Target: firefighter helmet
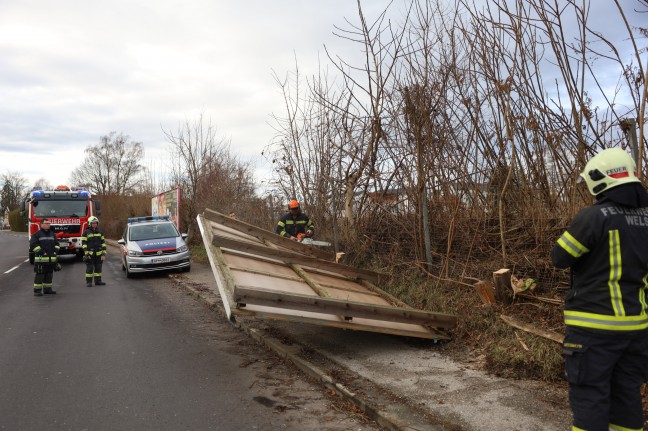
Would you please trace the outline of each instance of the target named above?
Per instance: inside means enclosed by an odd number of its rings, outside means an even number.
[[[605,191],[623,184],[641,181],[637,177],[635,162],[627,152],[619,148],[610,148],[600,152],[589,161],[580,175],[585,181],[591,194],[595,196]]]
[[[91,216],[90,218],[89,216],[88,223],[90,224],[95,223],[99,223],[99,221],[97,217],[93,216]]]
[[[293,209],[297,208],[297,210],[300,206],[298,202],[298,201],[293,199],[289,202],[288,207],[289,209]]]

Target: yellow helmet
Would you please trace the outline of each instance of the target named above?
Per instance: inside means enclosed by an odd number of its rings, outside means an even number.
[[[634,182],[640,182],[636,172],[636,164],[630,155],[625,151],[619,148],[610,148],[600,152],[588,162],[580,176],[586,183],[591,194],[595,196],[605,191],[623,184]]]

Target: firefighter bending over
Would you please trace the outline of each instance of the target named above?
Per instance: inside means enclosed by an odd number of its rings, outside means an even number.
[[[564,315],[566,330],[563,346],[566,376],[569,386],[569,400],[573,415],[573,430],[603,431],[612,430],[638,431],[644,428],[641,388],[648,370],[648,321],[646,292],[648,288],[648,193],[636,175],[635,163],[628,153],[620,148],[603,150],[589,161],[580,175],[596,200],[595,204],[580,210],[552,249],[553,264],[559,268],[572,268],[572,285],[565,298]]]
[[[34,270],[35,274],[34,285],[34,296],[43,296],[43,294],[56,294],[52,287],[53,279],[53,272],[62,269],[57,260],[57,253],[59,249],[59,244],[54,232],[50,227],[50,221],[46,218],[42,218],[40,225],[40,229],[30,238],[30,252],[34,252]]]
[[[96,286],[107,284],[102,280],[102,264],[105,259],[107,253],[104,235],[98,228],[99,221],[97,217],[91,216],[88,220],[90,227],[85,230],[82,236],[82,246],[84,253],[83,259],[86,264],[85,280],[87,287],[92,287],[93,279]]]
[[[295,241],[299,241],[304,238],[311,238],[314,234],[315,228],[313,223],[308,216],[301,211],[299,203],[295,200],[291,200],[288,205],[288,212],[279,219],[276,229],[276,233],[280,235]]]

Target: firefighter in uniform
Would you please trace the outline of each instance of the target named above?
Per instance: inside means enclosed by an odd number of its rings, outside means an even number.
[[[102,280],[102,264],[105,259],[107,253],[104,235],[98,228],[99,221],[97,217],[91,216],[88,220],[90,227],[85,230],[82,236],[82,248],[84,252],[83,260],[86,264],[85,279],[87,287],[92,287],[93,279],[96,286],[107,284]]]
[[[566,332],[563,347],[566,377],[569,384],[569,400],[573,415],[572,430],[605,431],[611,430],[636,431],[643,429],[643,413],[640,389],[647,376],[648,364],[648,321],[646,292],[648,288],[648,193],[636,175],[634,161],[625,150],[617,148],[603,150],[589,161],[580,175],[596,200],[595,204],[581,210],[558,240],[552,251],[553,264],[559,268],[571,268],[572,284],[565,300],[564,313]]]
[[[50,227],[50,221],[46,218],[42,218],[40,225],[40,229],[30,237],[30,252],[34,252],[34,270],[35,274],[34,283],[34,296],[43,296],[43,294],[56,294],[52,287],[53,277],[53,272],[62,269],[57,260],[57,253],[59,249],[59,244],[54,232]]]
[[[295,200],[291,200],[288,205],[288,212],[281,217],[277,224],[276,233],[282,236],[296,241],[300,240],[304,237],[312,237],[314,234],[315,228],[313,223],[308,216],[301,211],[299,203]]]

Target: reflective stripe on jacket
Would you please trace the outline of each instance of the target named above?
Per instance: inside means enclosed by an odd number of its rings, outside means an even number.
[[[305,233],[307,229],[314,232],[315,228],[313,223],[307,215],[303,213],[299,213],[296,218],[293,218],[291,213],[289,212],[282,216],[278,222],[276,229],[276,233],[282,236],[290,238],[292,236],[296,236],[300,233]]]
[[[104,235],[99,229],[95,230],[91,228],[87,228],[84,232],[82,236],[82,248],[85,254],[89,253],[98,256],[102,255],[106,252],[106,247]]]
[[[55,233],[52,229],[47,230],[39,229],[30,239],[30,249],[34,254],[34,263],[57,263],[57,253],[60,247]]]
[[[566,297],[564,313],[566,325],[604,331],[630,331],[648,328],[646,293],[648,286],[648,208],[635,208],[623,207],[609,201],[604,201],[584,209],[576,216],[567,230],[558,240],[552,251],[552,259],[555,267],[572,269],[572,286]]]

